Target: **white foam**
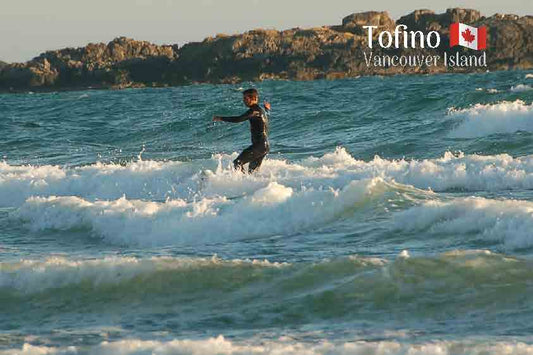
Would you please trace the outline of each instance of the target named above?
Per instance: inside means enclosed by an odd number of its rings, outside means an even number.
[[[168,198],[190,201],[203,198],[233,197],[252,194],[274,182],[292,190],[293,195],[304,187],[316,189],[342,188],[354,180],[371,179],[377,177],[422,189],[441,191],[452,189],[475,190],[528,189],[533,188],[533,155],[515,158],[506,154],[487,156],[444,153],[443,158],[418,160],[387,160],[376,156],[373,160],[365,161],[355,159],[342,147],[321,157],[311,157],[298,162],[289,162],[273,158],[267,159],[260,172],[252,176],[234,172],[230,167],[232,159],[237,155],[217,155],[210,159],[188,163],[148,161],[132,162],[125,166],[98,163],[90,166],[75,168],[52,166],[14,166],[0,162],[0,207],[18,207],[30,196],[75,196],[88,201],[120,199],[124,194],[129,201],[137,199],[163,201]],[[278,192],[273,195],[282,195]]]
[[[533,73],[529,73],[525,75],[526,80],[527,79],[529,79],[533,78]]]
[[[224,194],[235,195],[250,193],[267,184],[273,179],[284,185],[297,189],[302,185],[315,187],[328,186],[339,188],[346,185],[351,181],[379,177],[386,180],[414,186],[420,189],[430,189],[436,191],[444,191],[452,189],[458,189],[470,191],[486,190],[493,191],[509,189],[526,189],[533,188],[533,155],[516,158],[506,154],[488,156],[445,153],[443,157],[436,159],[414,160],[401,159],[397,160],[386,160],[377,156],[369,162],[354,159],[344,148],[338,148],[335,152],[329,153],[320,158],[311,157],[294,164],[278,160],[269,160],[259,175],[252,177],[235,174],[224,171],[209,175],[203,191],[208,195]]]
[[[513,92],[522,92],[529,91],[533,89],[530,85],[520,84],[519,85],[513,86],[511,87],[510,91]]]
[[[106,164],[98,163],[89,166],[74,168],[68,168],[56,166],[33,166],[29,165],[21,166],[13,166],[0,161],[0,206],[15,206],[21,204],[27,198],[31,196],[67,195],[82,196],[89,198],[109,199],[118,198],[124,194],[134,198],[151,198],[163,200],[168,196],[187,195],[191,186],[195,186],[197,181],[192,179],[198,171],[198,167],[178,162],[138,161],[123,166],[115,164]],[[192,185],[181,184],[181,179],[192,178],[188,182]]]
[[[517,100],[513,102],[506,101],[494,104],[477,104],[469,108],[463,109],[451,109],[449,114],[453,117],[463,121],[450,133],[450,136],[456,138],[463,138],[480,137],[498,133],[514,133],[518,131],[526,131],[533,132],[533,104],[527,104],[523,101]]]
[[[398,258],[406,259],[410,258],[410,254],[408,250],[403,250],[398,256]]]
[[[455,235],[466,235],[471,233],[485,239],[500,242],[508,249],[528,248],[533,246],[533,202],[516,200],[494,200],[478,197],[471,197],[452,200],[448,202],[432,201],[399,213],[395,214],[395,225],[397,229],[412,231],[420,231],[427,230],[432,233]]]
[[[476,91],[482,91],[493,94],[501,92],[499,90],[492,88],[476,88]]]
[[[339,355],[471,355],[500,355],[504,354],[523,355],[531,355],[533,351],[533,345],[517,342],[492,342],[482,343],[474,341],[438,341],[417,344],[393,341],[387,341],[369,342],[365,341],[341,342],[334,343],[326,340],[308,343],[295,341],[288,337],[282,337],[276,340],[272,340],[238,342],[229,340],[221,336],[202,340],[179,340],[163,341],[132,339],[113,342],[104,342],[86,350],[78,347],[58,348],[25,344],[22,349],[17,349],[0,351],[0,355],[35,355],[46,354],[63,355],[70,354],[105,355],[170,355],[174,354],[207,355],[320,355],[324,354]]]
[[[132,257],[109,257],[101,259],[87,260],[72,260],[62,257],[52,257],[45,260],[24,260],[14,263],[0,263],[0,288],[30,294],[63,287],[76,285],[83,283],[92,287],[108,284],[117,284],[138,277],[150,278],[156,272],[173,270],[178,271],[187,269],[211,267],[250,267],[277,268],[289,266],[288,263],[269,262],[268,260],[247,260],[237,259],[226,261],[215,256],[211,258],[157,257],[140,259]]]
[[[36,230],[52,229],[57,230],[68,230],[78,228],[86,228],[110,242],[119,244],[162,245],[200,243],[236,240],[281,234],[285,235],[303,231],[341,218],[347,210],[355,208],[366,200],[378,196],[388,189],[388,184],[381,179],[377,178],[372,180],[353,181],[341,189],[328,188],[324,189],[304,188],[299,192],[274,182],[258,190],[254,194],[235,200],[229,200],[224,197],[212,198],[202,198],[197,201],[169,200],[164,203],[130,200],[123,198],[112,201],[88,201],[78,197],[30,197],[12,216],[26,222],[29,228]]]

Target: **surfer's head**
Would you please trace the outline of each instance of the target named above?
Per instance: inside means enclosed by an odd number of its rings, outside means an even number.
[[[258,104],[259,100],[259,94],[257,90],[253,88],[243,91],[243,100],[244,104],[248,107]]]

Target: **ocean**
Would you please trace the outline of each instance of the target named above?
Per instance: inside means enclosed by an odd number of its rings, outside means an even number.
[[[533,345],[533,71],[512,71],[491,73],[369,77],[330,81],[269,81],[231,85],[206,85],[102,91],[97,90],[0,95],[0,354],[390,354],[532,354]],[[255,86],[273,105],[270,120],[271,152],[258,174],[246,175],[232,171],[232,161],[250,142],[249,124],[212,123],[213,115],[238,115],[245,111],[240,90]]]

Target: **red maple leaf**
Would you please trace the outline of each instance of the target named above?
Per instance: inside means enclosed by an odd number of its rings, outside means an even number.
[[[470,43],[474,41],[476,37],[471,33],[470,29],[467,28],[464,32],[461,33],[465,41],[469,42]]]

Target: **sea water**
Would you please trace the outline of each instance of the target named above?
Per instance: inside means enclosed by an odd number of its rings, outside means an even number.
[[[331,81],[294,82],[288,81],[103,91],[81,91],[0,95],[0,354],[529,354],[533,353],[533,74],[522,71],[492,73],[373,77]],[[270,120],[271,152],[257,175],[243,175],[232,170],[232,161],[249,143],[249,124],[212,123],[212,115],[238,115],[244,111],[240,90],[254,86],[273,104]]]

